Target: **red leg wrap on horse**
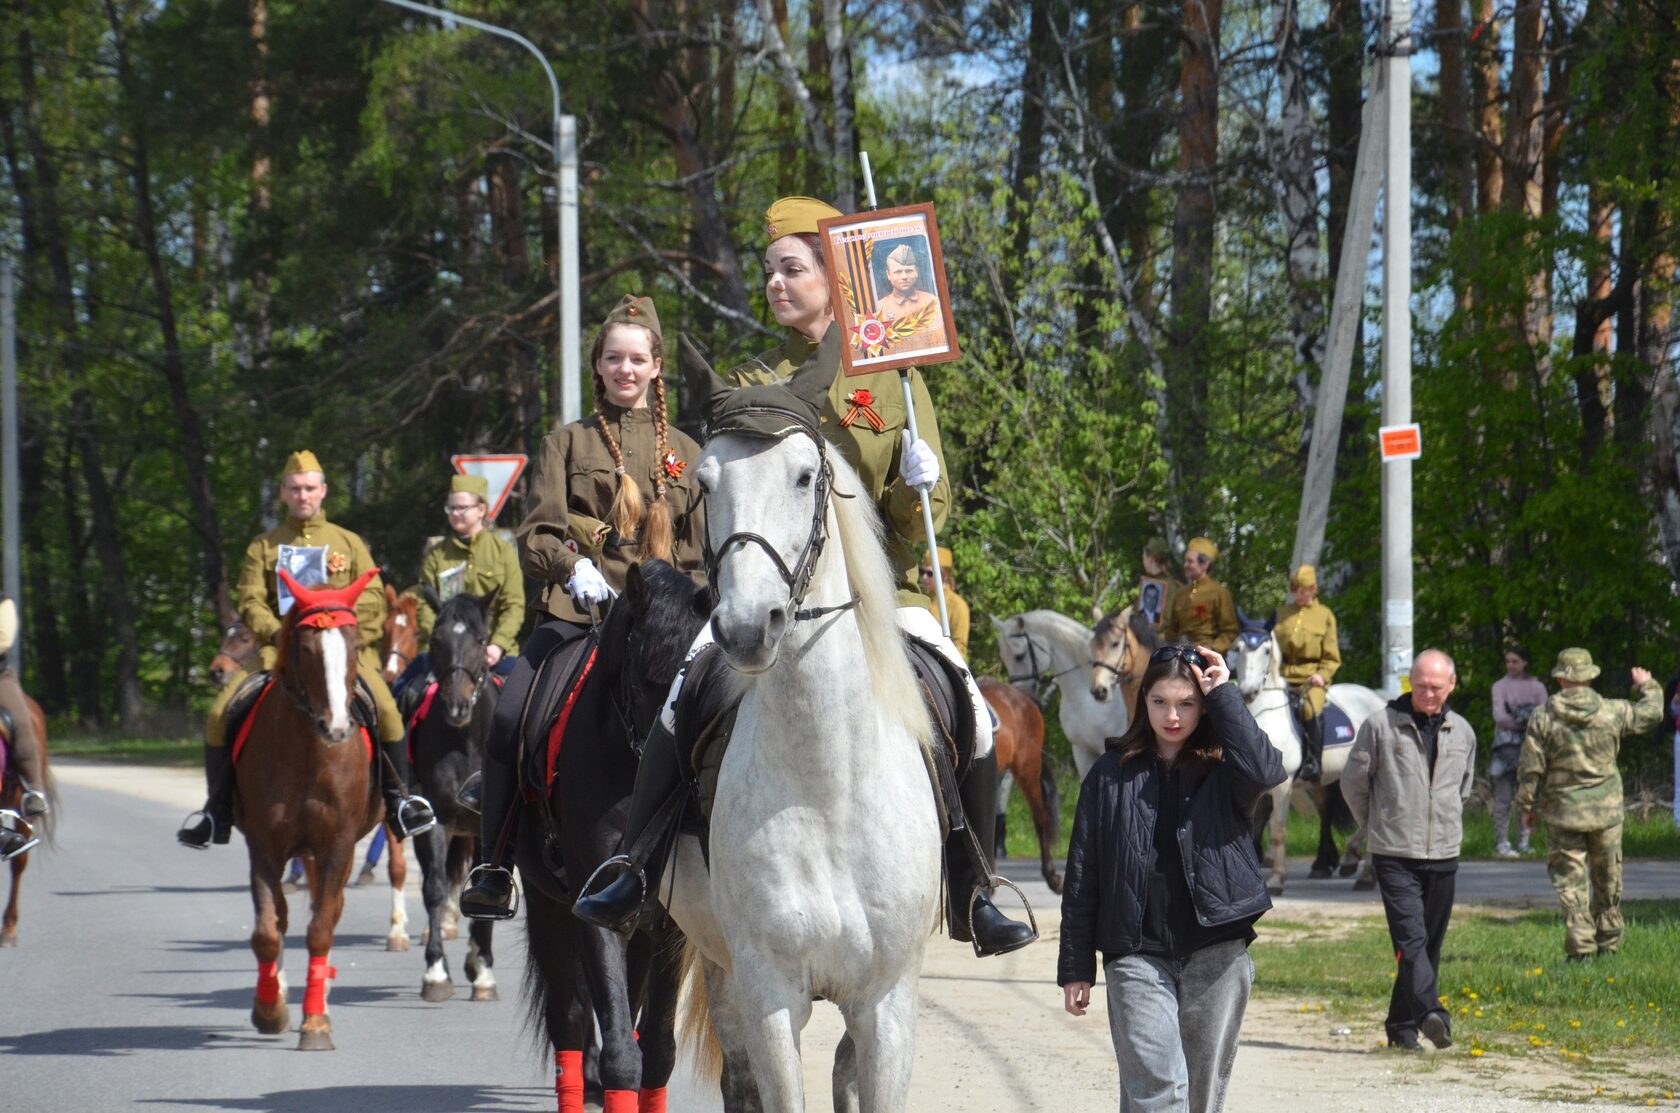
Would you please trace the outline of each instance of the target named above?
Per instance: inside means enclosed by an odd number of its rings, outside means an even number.
[[[666,1097],[667,1091],[665,1087],[650,1089],[642,1089],[639,1093],[639,1106],[638,1113],[667,1113]]]
[[[313,956],[309,958],[304,1010],[306,1016],[323,1014],[326,1010],[327,982],[336,977],[336,968],[329,966],[327,956]]]
[[[556,1088],[558,1113],[583,1113],[584,1108],[583,1097],[584,1083],[583,1054],[582,1050],[561,1050],[556,1052]]]
[[[257,991],[258,1002],[264,1006],[272,1006],[279,998],[278,962],[258,962],[259,976]]]
[[[638,1092],[633,1090],[605,1090],[602,1109],[604,1113],[638,1113]]]

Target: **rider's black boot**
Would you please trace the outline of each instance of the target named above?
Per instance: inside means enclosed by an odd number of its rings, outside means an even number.
[[[381,789],[391,832],[398,840],[423,833],[435,825],[436,820],[431,804],[422,796],[409,794],[408,789],[409,772],[406,740],[379,743],[382,758],[379,769]]]
[[[206,746],[204,757],[207,786],[207,800],[203,810],[193,814],[199,817],[198,822],[183,826],[178,833],[178,840],[182,845],[202,849],[211,844],[222,845],[227,844],[232,834],[234,785],[229,747],[224,746]]]
[[[33,830],[25,819],[14,810],[0,810],[0,862],[8,861],[34,847],[39,841]]]
[[[498,920],[511,918],[516,910],[513,876],[505,864],[513,836],[514,810],[517,792],[517,777],[513,763],[494,759],[487,755],[479,788],[483,863],[474,869],[459,899],[462,914],[474,919]]]
[[[634,924],[649,892],[657,888],[663,867],[664,852],[649,854],[639,849],[652,821],[685,786],[677,739],[664,724],[663,714],[656,722],[643,749],[621,847],[626,851],[602,864],[603,870],[613,866],[618,876],[596,893],[585,892],[574,905],[574,914],[586,923],[611,930],[626,931]]]
[[[1303,757],[1298,779],[1305,782],[1318,782],[1322,776],[1321,762],[1323,739],[1323,717],[1321,713],[1304,723],[1305,741]]]
[[[949,886],[949,930],[953,939],[971,942],[980,956],[999,955],[1020,949],[1038,938],[1035,928],[1007,918],[991,901],[989,878],[977,877],[968,831],[953,831],[946,840],[945,855]],[[988,874],[992,867],[990,853],[994,844],[999,778],[995,756],[989,753],[972,761],[969,771],[960,784],[960,795],[967,822],[972,829],[972,838],[985,853]],[[972,933],[969,926],[972,908]]]

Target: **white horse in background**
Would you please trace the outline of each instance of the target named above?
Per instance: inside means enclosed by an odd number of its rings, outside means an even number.
[[[997,631],[998,648],[1011,682],[1036,696],[1043,681],[1052,680],[1061,693],[1058,716],[1064,735],[1069,739],[1078,777],[1082,780],[1093,763],[1105,752],[1106,739],[1122,735],[1129,724],[1124,700],[1099,701],[1091,690],[1093,628],[1051,610],[1033,610],[1003,620],[991,619]]]
[[[1270,792],[1271,808],[1268,823],[1269,846],[1272,871],[1267,888],[1275,895],[1283,892],[1286,872],[1285,855],[1288,814],[1303,754],[1294,711],[1290,708],[1289,687],[1280,674],[1281,652],[1274,632],[1248,630],[1243,632],[1228,652],[1232,681],[1239,686],[1250,713],[1281,755],[1287,779]],[[1330,860],[1334,862],[1334,841],[1327,816],[1324,793],[1340,776],[1352,743],[1336,744],[1326,738],[1321,759],[1322,776],[1316,785],[1304,784],[1299,787],[1312,790],[1321,819],[1320,861],[1315,862],[1314,876],[1330,877],[1329,867],[1323,861],[1324,843],[1328,838]],[[1380,693],[1360,685],[1340,683],[1329,686],[1326,699],[1348,716],[1355,733],[1366,718],[1379,711],[1388,702]],[[1360,836],[1349,840],[1348,853],[1351,859]],[[1349,858],[1342,861],[1343,876],[1352,872]]]
[[[790,424],[789,434],[775,441],[725,432],[713,435],[695,471],[705,496],[718,600],[711,628],[743,691],[730,742],[717,775],[707,860],[693,835],[678,839],[668,906],[698,955],[704,995],[722,1051],[726,1106],[753,1106],[743,1084],[748,1067],[764,1109],[795,1113],[805,1109],[799,1039],[817,995],[837,1005],[846,1024],[833,1072],[836,1109],[896,1113],[906,1108],[913,1060],[918,981],[925,945],[940,916],[942,828],[927,766],[932,731],[902,641],[893,576],[883,553],[879,516],[856,474],[816,431]]]

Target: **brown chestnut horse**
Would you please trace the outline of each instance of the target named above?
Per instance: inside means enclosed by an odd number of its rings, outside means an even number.
[[[218,686],[224,686],[239,674],[252,672],[261,667],[261,646],[252,631],[237,617],[231,616],[225,619],[218,650],[209,667],[210,676]],[[387,942],[387,951],[405,951],[409,949],[408,924],[403,896],[407,876],[406,855],[401,839],[388,838],[387,876],[392,889],[392,906]],[[409,603],[409,617],[407,641],[392,649],[393,625],[389,615],[386,622],[384,648],[391,652],[403,652],[402,644],[408,645],[406,661],[412,659],[416,636],[414,632],[412,597],[404,596]],[[367,865],[356,883],[362,885],[371,883],[374,866]],[[290,878],[284,883],[288,891],[298,891],[298,886]],[[397,638],[402,638],[402,628],[397,626]],[[388,602],[392,596],[387,588]]]
[[[419,652],[418,613],[418,597],[410,591],[399,595],[390,585],[386,585],[387,615],[383,629],[381,650],[382,674],[387,684],[393,684],[414,660]]]
[[[40,766],[43,783],[39,788],[49,797],[49,810],[47,814],[33,821],[37,833],[50,835],[52,823],[57,814],[57,805],[48,763],[48,745],[44,713],[34,699],[26,696],[26,703],[40,751]],[[25,851],[9,860],[11,874],[9,900],[0,924],[0,947],[16,947],[17,931],[21,878],[27,866],[31,851]],[[0,808],[21,812],[24,789],[21,779],[13,777],[0,793]]]
[[[327,983],[333,975],[329,957],[358,840],[383,819],[384,811],[370,765],[371,740],[352,719],[359,642],[353,602],[378,570],[372,570],[344,589],[303,588],[281,569],[279,574],[296,601],[279,633],[274,680],[252,712],[242,747],[236,743],[237,822],[248,844],[255,923],[250,942],[258,964],[258,983],[251,1016],[258,1031],[274,1035],[288,1030],[290,1020],[280,963],[288,913],[280,876],[290,857],[310,859],[311,917],[307,931],[308,975],[298,1049],[333,1050],[330,1020],[326,1010]]]
[[[1041,872],[1051,892],[1062,892],[1062,877],[1052,861],[1053,847],[1059,833],[1059,794],[1052,769],[1044,763],[1044,719],[1040,709],[1031,697],[1012,685],[989,678],[980,678],[977,682],[982,694],[998,719],[998,726],[993,735],[1000,775],[1012,775],[1030,809],[1041,852]]]

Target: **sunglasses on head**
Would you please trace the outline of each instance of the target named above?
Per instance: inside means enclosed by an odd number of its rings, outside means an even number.
[[[1150,665],[1165,663],[1176,659],[1183,662],[1186,666],[1205,667],[1205,662],[1194,646],[1184,645],[1170,645],[1159,648],[1150,656]]]

